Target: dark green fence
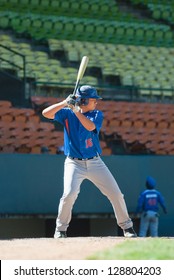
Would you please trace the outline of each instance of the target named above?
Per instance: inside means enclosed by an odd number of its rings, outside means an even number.
[[[28,215],[36,216],[41,215],[48,216],[57,214],[57,206],[63,190],[63,174],[64,156],[58,155],[35,155],[15,154],[17,155],[0,154],[0,168],[1,172],[0,181],[0,211],[1,217]],[[160,233],[165,236],[170,236],[174,235],[174,215],[173,176],[174,156],[106,156],[102,158],[108,166],[115,177],[124,195],[130,213],[134,213],[139,194],[144,188],[146,176],[150,175],[157,179],[158,188],[163,194],[165,198],[169,214],[165,215],[160,210]],[[73,210],[73,214],[114,214],[110,203],[91,182],[85,180],[82,184],[80,193]]]

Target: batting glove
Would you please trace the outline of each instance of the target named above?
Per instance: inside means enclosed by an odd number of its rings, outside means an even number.
[[[76,113],[80,111],[80,107],[76,104],[74,104],[76,105],[71,108],[72,109],[74,113]]]
[[[67,104],[69,107],[74,106],[75,106],[76,101],[76,97],[74,95],[70,94],[66,99]]]

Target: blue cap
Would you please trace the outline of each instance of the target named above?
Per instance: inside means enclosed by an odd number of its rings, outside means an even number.
[[[156,184],[156,182],[154,178],[150,176],[147,176],[146,181],[146,185],[147,183],[148,187],[153,188],[155,188]]]

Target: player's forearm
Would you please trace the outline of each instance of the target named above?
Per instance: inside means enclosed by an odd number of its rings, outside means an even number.
[[[75,112],[75,113],[77,117],[81,123],[87,130],[92,131],[96,128],[94,123],[83,115],[81,112]]]
[[[64,101],[57,103],[46,108],[42,111],[42,115],[47,118],[50,119],[54,119],[54,117],[56,113],[57,112],[63,108],[67,106],[67,103],[65,99]]]

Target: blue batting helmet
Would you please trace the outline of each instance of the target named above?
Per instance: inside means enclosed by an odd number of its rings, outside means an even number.
[[[77,99],[76,100],[79,106],[80,105],[87,105],[88,103],[88,99],[91,98],[98,99],[102,99],[98,94],[96,89],[93,87],[89,85],[84,85],[80,87],[77,90],[75,95]]]

